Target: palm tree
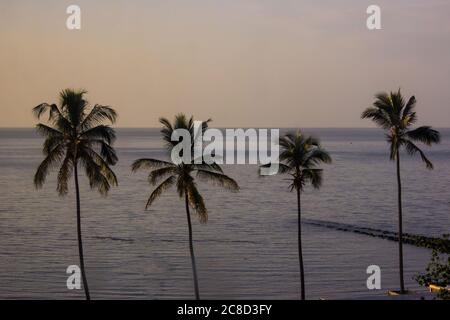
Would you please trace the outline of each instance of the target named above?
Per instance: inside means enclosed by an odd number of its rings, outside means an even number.
[[[68,193],[68,183],[73,173],[75,183],[77,218],[77,230],[80,266],[86,299],[91,300],[86,276],[82,243],[81,222],[80,197],[78,175],[78,166],[83,167],[92,189],[97,189],[101,194],[106,195],[111,185],[117,186],[117,178],[109,166],[114,164],[119,160],[112,146],[115,139],[115,131],[110,126],[102,124],[106,120],[112,123],[116,122],[117,114],[113,109],[107,106],[98,105],[90,106],[83,96],[88,92],[82,90],[78,91],[67,89],[60,93],[60,105],[43,103],[33,109],[35,116],[39,119],[48,111],[48,125],[40,123],[36,126],[37,131],[46,139],[43,146],[44,159],[37,169],[34,178],[34,184],[37,188],[41,188],[45,182],[47,176],[53,168],[59,167],[57,178],[57,191],[62,197]]]
[[[390,147],[390,159],[396,163],[398,194],[398,223],[399,247],[400,293],[405,293],[404,279],[403,274],[403,239],[402,210],[402,189],[400,171],[400,150],[403,146],[409,155],[419,154],[428,169],[433,169],[433,165],[420,148],[414,142],[421,142],[428,146],[440,142],[440,133],[428,126],[424,126],[413,129],[410,128],[417,120],[417,116],[415,111],[416,101],[414,96],[410,97],[406,104],[399,88],[398,92],[385,93],[387,92],[376,94],[373,106],[366,109],[362,114],[362,118],[367,118],[372,120],[380,127],[387,131],[386,137]]]
[[[196,180],[193,175],[200,180],[214,183],[219,186],[232,191],[238,191],[240,186],[231,178],[225,175],[219,165],[215,163],[211,164],[203,163],[197,164],[193,161],[189,163],[173,164],[175,163],[150,158],[136,160],[133,164],[131,169],[134,172],[140,169],[151,169],[148,178],[150,184],[154,186],[158,185],[151,194],[146,205],[146,209],[165,191],[171,187],[176,186],[179,197],[184,199],[187,218],[189,237],[189,246],[194,280],[195,296],[198,301],[200,298],[196,265],[193,242],[190,208],[194,209],[197,214],[201,223],[206,223],[208,219],[207,210],[203,198],[197,188]],[[173,125],[165,118],[159,119],[163,126],[161,133],[164,140],[169,151],[178,143],[171,140],[173,131],[179,129],[184,129],[188,130],[192,138],[192,143],[194,139],[194,123],[192,117],[188,120],[184,114],[180,114],[175,117]],[[201,130],[206,131],[209,120],[202,123]]]
[[[295,133],[288,133],[280,139],[279,143],[280,147],[279,166],[279,173],[286,173],[291,176],[290,181],[291,181],[290,188],[291,192],[295,189],[297,195],[298,225],[298,246],[301,292],[301,300],[305,300],[306,296],[305,294],[304,271],[302,248],[301,219],[301,194],[307,184],[311,184],[315,189],[319,189],[322,184],[322,169],[315,167],[320,163],[331,163],[331,158],[327,151],[322,148],[318,139],[305,136],[300,130]],[[270,167],[271,163],[261,166],[264,167]]]

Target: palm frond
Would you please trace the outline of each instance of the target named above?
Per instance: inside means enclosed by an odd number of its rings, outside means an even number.
[[[177,178],[176,185],[178,194],[180,198],[184,196],[187,189],[190,185],[190,184],[194,183],[194,179],[191,175],[189,171],[188,169],[187,171],[187,166],[183,166],[180,170],[177,176]]]
[[[322,183],[322,175],[323,169],[304,169],[303,171],[302,169],[302,174],[303,178],[305,181],[309,181],[311,184],[315,189],[319,189],[321,187]]]
[[[62,161],[64,154],[64,145],[60,144],[53,148],[47,155],[38,167],[38,168],[34,176],[34,184],[37,189],[41,188],[45,182],[46,178],[49,173],[51,168],[52,168]]]
[[[417,100],[416,100],[415,96],[411,96],[405,106],[402,113],[403,116],[406,116],[412,113],[414,110],[415,109]]]
[[[399,88],[397,92],[391,92],[390,97],[391,97],[392,105],[392,106],[394,110],[394,114],[400,119],[402,113],[405,106],[404,100],[400,90]]]
[[[433,144],[434,143],[439,143],[440,141],[440,133],[436,130],[433,129],[429,126],[424,126],[408,131],[405,134],[408,138],[414,141],[418,141],[423,143],[429,146]]]
[[[172,136],[173,130],[174,130],[170,121],[165,118],[160,118],[159,121],[163,126],[163,127],[161,130],[161,132],[163,139],[168,147],[170,147],[174,145],[174,144],[172,141]]]
[[[409,155],[414,155],[418,152],[422,160],[426,165],[427,168],[429,169],[433,169],[433,165],[431,161],[427,158],[422,150],[411,141],[405,139],[404,141],[405,147]]]
[[[99,165],[102,175],[104,175],[107,179],[110,184],[114,186],[118,186],[118,181],[117,177],[114,172],[110,167],[108,161],[107,163],[107,159],[105,159],[95,151],[91,149],[87,149],[87,150],[94,161]]]
[[[74,127],[78,127],[81,123],[85,116],[85,110],[89,103],[84,99],[84,95],[88,92],[81,89],[82,90],[64,89],[60,94],[60,103],[62,111],[67,115],[67,118]]]
[[[406,128],[416,122],[417,118],[416,112],[414,112],[414,111],[416,104],[416,100],[415,96],[411,96],[407,103],[406,104],[402,112],[402,128]]]
[[[47,120],[55,126],[55,127],[51,129],[60,131],[62,133],[67,133],[72,130],[72,126],[69,120],[62,113],[58,107],[54,104],[43,103],[32,109],[36,118],[40,119],[44,113],[48,111],[49,115]],[[44,132],[45,128],[37,128],[39,133],[44,134],[47,132]]]
[[[170,130],[174,130],[173,129],[172,125],[169,120],[163,117],[161,117],[160,119],[159,117],[159,122],[164,125],[162,126]]]
[[[95,127],[94,127],[82,132],[80,135],[80,138],[89,140],[92,139],[101,139],[108,143],[108,144],[112,144],[115,141],[116,137],[115,130],[109,126],[107,125],[99,125]]]
[[[151,194],[147,202],[145,209],[147,210],[151,205],[164,191],[168,189],[174,185],[176,181],[176,177],[174,176],[170,176],[155,189]]]
[[[375,99],[374,106],[377,106],[375,107],[380,108],[388,112],[392,109],[393,102],[392,101],[392,95],[386,92],[380,92],[375,94]]]
[[[118,116],[116,111],[112,108],[108,106],[103,106],[97,104],[91,109],[90,113],[86,116],[81,125],[81,129],[84,130],[91,128],[102,123],[107,119],[113,125],[116,121]]]
[[[188,197],[189,204],[194,208],[199,218],[200,223],[204,224],[207,223],[208,219],[208,214],[203,198],[199,192],[195,184],[194,183],[190,183],[186,190]]]
[[[378,108],[370,107],[369,107],[362,113],[361,118],[365,119],[369,119],[373,120],[376,124],[382,128],[387,129],[391,127],[392,126],[392,122],[387,112]]]
[[[308,136],[310,137],[303,137],[302,141],[301,139],[301,144],[304,144],[308,146],[313,146],[320,147],[320,139],[316,138],[318,137]]]
[[[302,166],[306,168],[308,168],[314,165],[316,165],[322,162],[328,164],[332,162],[332,158],[328,152],[321,148],[314,148],[306,153],[303,160]]]
[[[87,147],[78,149],[78,156],[81,161],[81,163],[84,168],[92,189],[97,189],[101,194],[106,195],[109,190],[111,185],[116,186],[118,185],[118,181],[116,175],[111,169],[108,164],[98,153],[91,149]]]
[[[37,106],[32,109],[34,116],[38,119],[40,119],[43,114],[47,111],[51,110],[54,107],[58,108],[57,107],[55,104],[51,105],[47,103],[43,103]]]
[[[91,189],[97,189],[101,195],[106,195],[110,189],[111,186],[109,182],[107,177],[102,173],[102,167],[98,164],[89,156],[82,156],[79,158],[82,166],[85,170],[86,175],[88,179]]]
[[[167,166],[169,167],[164,167],[156,169],[150,172],[148,179],[149,183],[153,185],[157,184],[158,182],[169,175],[175,175],[177,171],[177,167],[173,166]]]
[[[68,182],[72,173],[73,169],[73,156],[70,152],[66,152],[66,155],[59,170],[58,176],[57,179],[57,190],[60,195],[66,195],[68,192]]]
[[[133,162],[132,167],[132,171],[135,172],[141,169],[153,169],[165,167],[171,167],[175,166],[173,163],[165,161],[155,159],[147,158],[143,158],[137,160]]]
[[[93,139],[91,140],[81,140],[81,144],[88,146],[98,146],[100,150],[100,154],[103,159],[105,160],[108,165],[115,165],[118,161],[118,157],[114,148],[106,142],[102,140]]]
[[[398,122],[395,120],[399,118],[399,114],[396,115],[396,112],[393,100],[393,95],[385,92],[383,92],[375,95],[376,100],[373,103],[373,107],[378,110],[379,110],[381,116],[382,115],[383,115],[387,118],[391,125],[394,125]]]
[[[290,150],[294,148],[295,147],[295,143],[296,137],[294,133],[290,132],[280,138],[279,140],[279,144],[282,149],[286,150]]]
[[[59,136],[55,136],[53,137],[49,137],[45,139],[43,146],[43,154],[46,156],[50,154],[54,148],[58,146],[59,145],[66,143],[65,142],[64,138]]]
[[[211,171],[203,170],[197,170],[197,177],[200,179],[217,185],[231,191],[238,191],[239,187],[236,181],[224,174]]]
[[[191,128],[190,124],[189,126],[189,121],[186,116],[185,114],[181,113],[176,115],[174,120],[173,127],[174,130],[179,129],[185,129],[190,130]],[[192,118],[191,119],[192,121]]]
[[[57,129],[41,123],[40,123],[36,125],[36,131],[40,134],[45,137],[63,137],[63,133]]]
[[[298,149],[286,150],[282,147],[279,156],[279,161],[284,163],[293,168],[300,165],[302,163],[298,161],[300,161],[303,159],[303,155],[301,153],[302,149]]]
[[[415,123],[417,122],[417,115],[415,112],[411,112],[408,116],[404,116],[401,121],[400,126],[401,129],[403,130],[409,127]]]

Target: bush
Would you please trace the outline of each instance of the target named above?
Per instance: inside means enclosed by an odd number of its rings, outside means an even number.
[[[426,273],[415,276],[415,280],[422,286],[429,286],[431,284],[446,288],[450,283],[450,253],[448,249],[441,248],[439,249],[433,249],[432,254],[431,260],[426,269]],[[441,290],[437,296],[442,299],[446,300],[450,300],[450,294],[449,290]],[[443,235],[443,241],[448,240],[449,235]]]

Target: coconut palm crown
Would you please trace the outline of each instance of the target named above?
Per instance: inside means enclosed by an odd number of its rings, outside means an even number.
[[[307,184],[311,184],[314,188],[319,189],[322,184],[322,174],[323,170],[316,167],[319,163],[331,163],[331,158],[327,151],[322,148],[319,140],[311,136],[306,136],[299,130],[295,133],[291,132],[282,137],[279,142],[281,152],[279,158],[279,173],[289,174],[291,177],[291,183],[290,187],[291,191],[296,190],[303,191]],[[265,167],[270,167],[270,163],[262,166]]]
[[[390,160],[396,160],[399,155],[400,148],[404,147],[408,154],[412,155],[419,154],[428,169],[433,169],[433,163],[426,157],[424,152],[416,145],[417,142],[422,143],[428,146],[440,142],[440,133],[429,126],[422,126],[414,129],[410,128],[417,122],[417,115],[415,110],[416,106],[416,99],[413,95],[406,103],[399,88],[397,92],[385,93],[387,92],[380,93],[375,96],[376,99],[372,107],[367,108],[362,114],[362,118],[371,119],[377,125],[387,131],[386,137],[390,147]]]
[[[66,89],[60,93],[60,105],[44,103],[39,105],[33,109],[35,116],[40,120],[45,113],[48,113],[48,125],[41,123],[37,124],[36,129],[45,139],[43,150],[45,158],[39,166],[34,177],[34,183],[37,188],[41,188],[45,182],[47,176],[53,168],[59,167],[57,179],[57,190],[60,195],[65,195],[68,191],[68,182],[77,165],[83,167],[92,189],[97,189],[101,194],[106,195],[111,186],[118,186],[117,178],[109,166],[117,164],[118,158],[112,145],[116,138],[114,129],[107,125],[102,124],[105,120],[113,124],[116,120],[117,114],[111,107],[99,105],[90,106],[84,97],[87,92],[83,90],[77,90]]]
[[[206,223],[208,219],[208,215],[204,200],[197,188],[196,178],[201,181],[212,183],[231,191],[238,191],[240,186],[231,178],[224,174],[220,166],[216,163],[208,164],[204,162],[197,164],[194,160],[190,163],[175,164],[172,162],[155,159],[145,158],[134,161],[131,171],[135,172],[141,169],[149,169],[148,182],[157,188],[150,194],[146,206],[147,210],[152,204],[163,192],[171,187],[175,186],[180,198],[186,198],[191,208],[195,210],[201,223]],[[163,126],[161,132],[163,140],[169,152],[178,142],[172,140],[172,134],[175,129],[185,129],[190,132],[192,139],[192,155],[195,132],[193,117],[188,118],[183,114],[177,114],[172,125],[169,120],[160,117],[160,122]],[[208,127],[208,123],[212,120],[203,121],[201,130],[205,131]]]

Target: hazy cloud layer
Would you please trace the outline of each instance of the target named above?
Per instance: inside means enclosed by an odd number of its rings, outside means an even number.
[[[68,31],[65,26],[65,8],[74,1],[48,0],[1,0],[0,5],[0,104],[2,111],[0,126],[33,126],[31,108],[42,101],[55,102],[59,91],[66,87],[89,89],[89,99],[93,102],[113,105],[120,112],[120,127],[140,127],[157,126],[158,116],[171,116],[178,112],[193,113],[197,119],[213,118],[216,126],[251,126],[354,127],[369,126],[370,122],[358,119],[361,111],[371,103],[374,92],[402,87],[405,93],[417,95],[420,122],[442,127],[450,127],[450,23],[448,17],[450,2],[433,0],[364,1],[360,0],[335,1],[251,0],[194,0],[164,1],[138,0],[96,1],[80,0],[75,2],[82,7],[82,31]],[[374,3],[382,7],[382,31],[368,31],[365,25],[367,6]]]

